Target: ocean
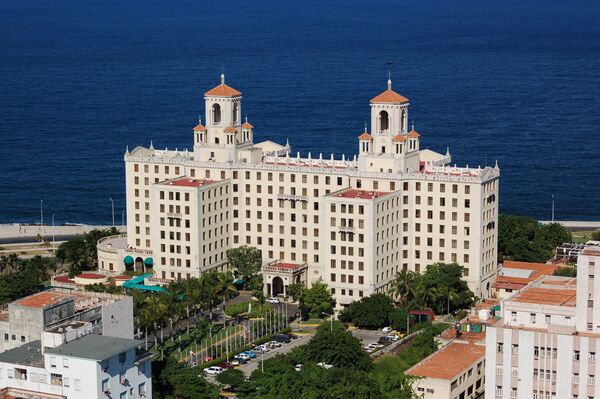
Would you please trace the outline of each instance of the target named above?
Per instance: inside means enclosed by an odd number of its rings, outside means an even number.
[[[294,152],[352,157],[358,150],[357,139],[370,115],[369,99],[385,89],[389,62],[395,90],[412,100],[408,117],[422,135],[422,146],[443,153],[448,146],[457,165],[493,165],[497,161],[501,169],[500,212],[523,214],[549,220],[554,193],[557,220],[600,220],[600,5],[597,0],[577,1],[538,0],[504,1],[379,1],[138,1],[0,1],[0,223],[39,221],[41,199],[47,223],[53,213],[57,224],[69,222],[111,224],[111,198],[114,200],[117,223],[125,204],[123,155],[127,146],[147,145],[183,149],[192,147],[192,129],[203,110],[203,92],[218,84],[222,69],[228,84],[243,92],[242,114],[255,126],[255,141],[270,139],[284,144],[288,138]]]

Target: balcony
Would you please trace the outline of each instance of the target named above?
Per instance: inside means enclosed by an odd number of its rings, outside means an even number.
[[[345,233],[354,234],[355,232],[355,230],[353,226],[340,226],[339,228],[339,232],[341,233]]]
[[[304,196],[287,194],[278,194],[277,197],[278,200],[284,200],[295,201],[308,202],[308,197]]]

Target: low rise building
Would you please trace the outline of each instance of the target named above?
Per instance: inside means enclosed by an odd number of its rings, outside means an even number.
[[[124,338],[133,338],[133,302],[131,296],[81,291],[71,291],[55,288],[19,299],[8,304],[0,312],[0,352],[34,341],[39,341],[43,332],[62,328],[67,329],[73,326],[69,323],[78,322],[88,323],[91,332],[108,336]]]
[[[600,347],[600,278],[595,278],[600,262],[600,242],[589,241],[577,258],[577,278],[549,276],[542,276],[503,301],[501,319],[486,328],[486,398],[505,399],[595,398],[600,397],[600,384],[595,377],[600,374],[600,363],[595,360]]]
[[[505,299],[513,295],[513,293],[523,288],[533,281],[543,275],[553,275],[554,271],[560,267],[560,265],[541,263],[526,262],[508,261],[504,261],[492,286],[494,290],[494,296],[499,299]]]
[[[431,355],[407,370],[405,374],[416,378],[412,384],[413,390],[419,398],[428,399],[470,399],[479,398],[483,393],[485,382],[485,345],[475,342],[454,340],[446,346]]]
[[[144,342],[130,339],[88,334],[78,337],[55,331],[44,334],[45,341],[36,340],[0,353],[0,398],[48,399],[96,399],[117,398],[121,399],[152,398],[151,373],[151,354],[136,349]]]

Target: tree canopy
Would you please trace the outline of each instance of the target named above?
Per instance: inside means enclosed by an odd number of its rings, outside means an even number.
[[[228,262],[231,267],[235,272],[237,277],[239,277],[247,281],[255,274],[260,271],[262,263],[261,253],[257,248],[248,246],[241,246],[239,247],[230,249],[226,251]]]
[[[344,316],[340,315],[340,320],[344,321],[344,318],[351,320],[357,327],[370,329],[383,327],[389,325],[389,316],[395,309],[393,302],[389,296],[384,294],[379,293],[366,297],[354,302],[342,313]]]
[[[333,332],[327,323],[319,328],[316,334],[308,344],[294,349],[289,354],[277,356],[265,361],[263,373],[259,368],[252,375],[249,382],[242,385],[237,391],[240,398],[305,398],[316,399],[325,398],[330,399],[347,397],[352,398],[378,398],[383,397],[375,381],[371,379],[368,372],[372,367],[372,362],[369,356],[360,349],[360,341],[347,332],[341,323],[335,322],[333,326]],[[333,365],[331,369],[325,369],[317,365],[318,361]],[[295,370],[294,366],[299,363],[303,365],[300,372]]]
[[[402,306],[410,309],[428,307],[438,313],[444,313],[448,310],[453,311],[470,307],[474,301],[474,294],[468,287],[467,283],[462,279],[464,268],[456,263],[435,263],[428,266],[425,272],[421,274],[411,271],[403,271],[397,274],[392,286],[391,294],[397,299]]]
[[[312,284],[311,288],[303,290],[299,299],[300,303],[300,311],[301,309],[304,318],[313,317],[321,317],[323,313],[327,313],[331,314],[336,302],[331,293],[326,283],[325,283],[320,280]]]
[[[504,260],[509,260],[533,262],[540,262],[544,263],[552,257],[554,248],[558,245],[564,242],[568,242],[572,240],[572,236],[564,227],[557,223],[541,225],[534,219],[526,216],[508,215],[500,215],[498,223],[498,259],[500,262]]]
[[[104,237],[119,234],[119,231],[114,227],[101,230],[95,229],[76,237],[61,244],[56,251],[56,258],[68,267],[71,271],[70,275],[76,274],[83,270],[95,270],[98,268],[97,259],[97,241]]]
[[[25,296],[38,292],[45,287],[41,284],[50,278],[50,272],[55,270],[56,264],[49,258],[45,258],[40,256],[36,256],[26,261],[14,256],[9,256],[11,264],[10,271],[6,270],[0,277],[0,304],[4,304]]]

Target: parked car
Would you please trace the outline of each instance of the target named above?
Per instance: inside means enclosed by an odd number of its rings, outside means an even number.
[[[280,302],[280,300],[279,299],[275,297],[271,297],[266,300],[266,302],[273,304],[279,304]]]
[[[392,327],[387,326],[389,327],[384,327],[382,330],[383,333],[385,334],[389,334],[393,331]]]
[[[324,363],[325,362],[321,362],[317,363],[317,366],[321,367],[325,369],[329,369],[333,367],[333,365]]]
[[[274,337],[274,341],[275,341],[279,343],[290,343],[291,341],[290,337],[288,335],[284,334],[279,334]]]
[[[392,341],[387,337],[389,336],[383,336],[378,339],[378,343],[381,344],[386,345],[390,343]]]
[[[275,341],[270,341],[266,344],[271,348],[277,348],[282,346],[282,343],[278,341],[274,340]]]
[[[212,366],[205,368],[203,371],[205,375],[209,375],[214,376],[221,374],[224,370],[222,367],[216,366]]]
[[[240,359],[232,359],[230,362],[231,365],[235,367],[238,366],[240,366],[242,364]]]
[[[225,369],[232,369],[235,367],[231,364],[226,362],[223,362],[218,364],[215,366]]]
[[[385,337],[391,342],[395,342],[399,340],[400,338],[400,336],[395,334],[391,334],[393,335],[389,335]]]
[[[268,352],[269,350],[269,349],[268,345],[264,344],[260,344],[262,345],[258,345],[253,349],[257,349],[262,352]]]
[[[252,359],[251,358],[248,354],[244,353],[240,353],[236,355],[235,354],[234,358],[248,360]]]
[[[296,364],[295,367],[295,371],[299,372],[303,370],[302,369],[303,365],[301,364]]]
[[[242,354],[246,354],[251,358],[256,358],[257,356],[257,354],[251,351],[245,351],[243,352],[242,353]]]

